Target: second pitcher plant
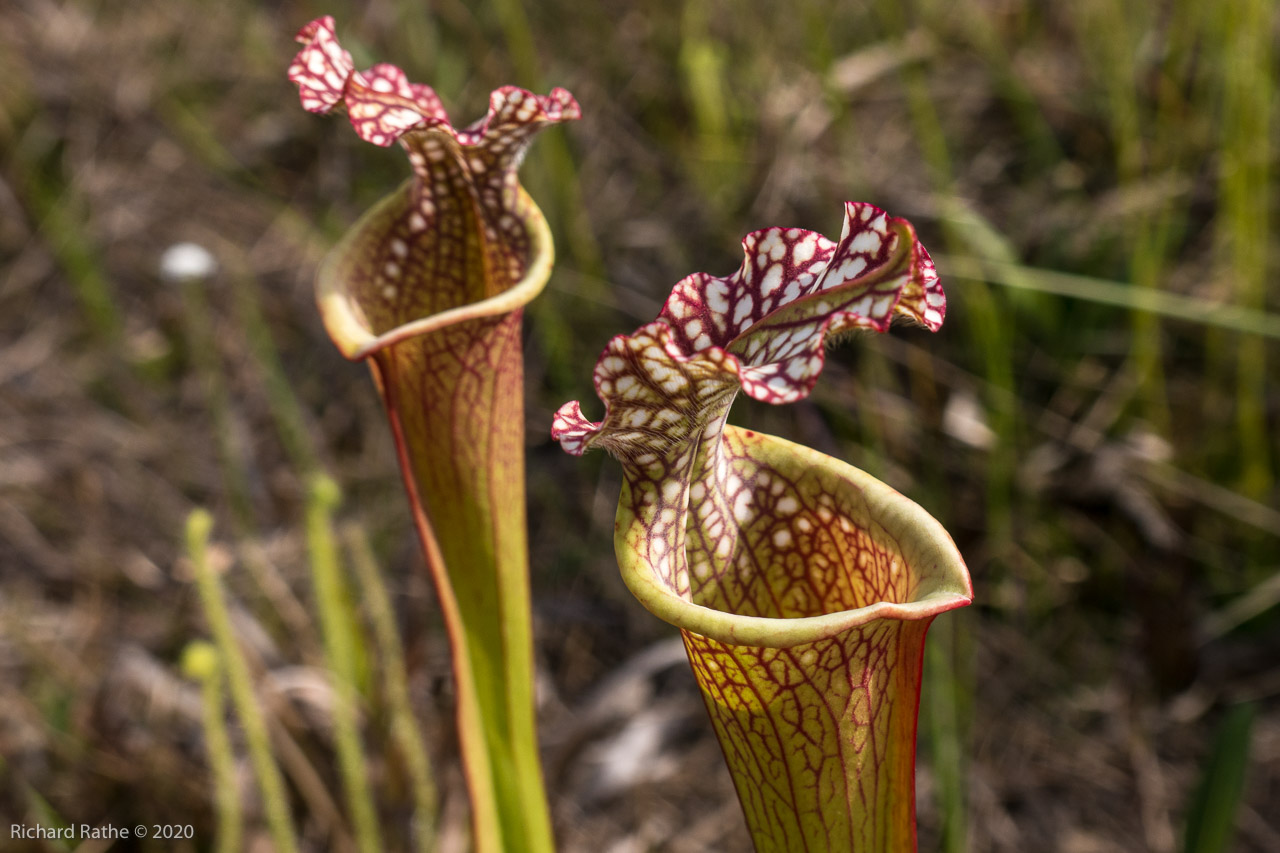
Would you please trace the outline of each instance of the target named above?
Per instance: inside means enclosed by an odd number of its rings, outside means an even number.
[[[558,411],[552,433],[570,453],[606,448],[622,462],[625,476],[616,521],[615,548],[625,582],[647,608],[679,628],[737,789],[758,851],[914,851],[914,774],[916,723],[924,633],[936,614],[971,603],[967,569],[946,532],[919,507],[883,484],[838,460],[781,439],[726,425],[730,405],[739,390],[765,403],[789,403],[809,395],[823,367],[826,336],[859,329],[885,331],[896,315],[938,329],[946,303],[931,261],[909,224],[870,205],[849,203],[839,242],[799,229],[773,228],[747,235],[742,266],[730,277],[695,274],[677,284],[656,321],[610,342],[595,368],[594,385],[607,410],[598,424],[584,417],[576,401]]]

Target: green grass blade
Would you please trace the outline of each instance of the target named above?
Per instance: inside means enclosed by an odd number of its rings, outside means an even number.
[[[968,824],[966,802],[964,731],[960,703],[967,687],[957,670],[957,642],[960,638],[961,621],[951,617],[933,625],[929,643],[925,643],[925,658],[923,702],[943,830],[941,849],[945,853],[964,853],[968,848]]]
[[[1248,765],[1252,726],[1257,708],[1252,703],[1232,707],[1220,725],[1198,787],[1189,805],[1184,853],[1224,853],[1230,849],[1236,811],[1243,794],[1246,770]]]
[[[252,359],[259,371],[266,389],[270,412],[277,426],[281,441],[296,470],[307,477],[321,471],[322,467],[308,429],[303,409],[285,372],[269,326],[263,314],[260,298],[260,284],[248,270],[236,270],[232,277],[235,293],[237,318],[243,329]]]
[[[349,597],[343,587],[331,516],[340,500],[338,486],[326,476],[317,475],[310,484],[306,517],[308,553],[321,624],[326,660],[334,686],[333,723],[340,773],[360,853],[378,853],[382,848],[373,796],[366,773],[366,763],[357,722],[357,666],[360,644]]]
[[[220,462],[237,532],[242,533],[252,528],[254,513],[250,471],[245,458],[245,449],[237,436],[233,403],[219,355],[206,288],[206,280],[194,276],[180,280],[184,329],[194,371],[203,381],[206,402],[213,425]]]
[[[413,715],[406,677],[407,672],[401,640],[396,627],[391,600],[363,528],[352,523],[343,527],[342,534],[373,626],[392,719],[392,735],[402,753],[410,779],[416,811],[415,830],[417,849],[425,853],[436,850],[438,794],[426,745]]]
[[[1017,409],[999,404],[1015,392],[1013,339],[1006,309],[985,285],[967,289],[963,318],[965,333],[982,359],[984,373],[991,387],[990,398],[991,426],[1000,438],[988,456],[985,503],[990,538],[998,550],[1012,540],[1013,450],[1019,428]],[[927,724],[939,788],[943,843],[945,853],[965,853],[968,849],[968,806],[964,780],[967,761],[964,749],[966,730],[958,708],[968,702],[969,685],[952,674],[947,658],[954,653],[956,627],[951,623],[947,638],[926,644],[924,677]],[[923,68],[910,66],[900,70],[912,128],[936,194],[947,200],[957,196],[950,147]],[[973,232],[978,232],[977,251],[997,253],[1001,245],[974,216],[967,230],[958,221],[943,219],[944,244],[953,252],[970,247]],[[876,10],[884,26],[897,36],[907,32],[906,8],[890,0],[878,3]],[[943,208],[955,212],[960,204],[947,202]]]
[[[44,122],[37,120],[14,147],[15,187],[37,230],[66,277],[79,303],[87,324],[93,335],[106,344],[117,344],[122,337],[123,321],[118,308],[118,301],[104,268],[98,247],[94,245],[89,226],[89,215],[77,188],[74,175],[63,174],[62,151],[59,142]]]
[[[182,668],[187,676],[200,682],[202,698],[202,719],[214,791],[218,826],[215,850],[219,853],[234,853],[242,849],[243,821],[239,790],[236,779],[234,754],[224,716],[225,704],[223,689],[223,677],[216,647],[206,642],[200,641],[190,644],[183,653]]]
[[[934,255],[940,274],[946,279],[989,283],[1007,287],[1028,289],[1132,310],[1246,334],[1280,340],[1280,315],[1248,307],[1157,290],[1136,288],[1124,283],[1087,276],[1004,263],[958,255]]]
[[[1219,21],[1219,66],[1221,70],[1221,145],[1220,188],[1221,212],[1217,220],[1218,239],[1236,299],[1255,310],[1265,308],[1268,282],[1268,252],[1272,237],[1269,226],[1273,86],[1271,71],[1274,7],[1272,0],[1242,0],[1225,7]],[[1268,382],[1265,343],[1256,337],[1241,340],[1237,349],[1236,421],[1240,444],[1241,486],[1253,498],[1266,494],[1273,484],[1272,463],[1272,433],[1268,426],[1265,402]]]
[[[249,754],[259,782],[263,800],[263,808],[272,840],[278,853],[296,853],[297,849],[284,781],[273,756],[267,724],[255,693],[248,664],[236,638],[221,584],[208,560],[208,543],[213,524],[212,516],[205,510],[197,509],[188,516],[186,527],[186,542],[198,587],[202,606],[227,676],[234,707],[243,727]]]
[[[39,826],[59,831],[66,830],[70,825],[38,791],[18,779],[17,786],[25,800],[31,822]],[[65,839],[45,839],[46,846],[61,853],[71,853],[74,847]],[[8,778],[9,771],[4,758],[0,754],[0,777]]]

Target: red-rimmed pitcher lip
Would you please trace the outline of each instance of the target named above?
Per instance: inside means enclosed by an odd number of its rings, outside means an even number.
[[[849,491],[853,502],[864,508],[867,526],[881,532],[867,541],[878,540],[882,548],[896,542],[902,576],[909,579],[905,600],[877,599],[860,606],[800,617],[773,617],[742,615],[696,602],[689,589],[673,587],[682,577],[696,583],[696,567],[670,571],[686,555],[672,554],[671,548],[645,548],[646,520],[624,503],[620,508],[616,550],[624,581],[646,608],[677,627],[724,643],[782,648],[820,640],[879,619],[923,620],[973,603],[972,581],[961,554],[942,525],[915,502],[856,467],[798,444],[764,434],[725,427],[725,442],[737,453],[748,447],[764,470],[806,471],[805,476],[821,476]],[[796,510],[785,523],[770,529],[770,536],[798,537],[803,525],[822,523],[818,516]],[[700,516],[700,525],[714,524],[714,516]],[[838,510],[827,523],[841,523]],[[791,492],[783,491],[779,500],[788,500]],[[640,501],[647,512],[654,505]],[[827,505],[839,510],[839,500]],[[766,562],[780,558],[776,551]]]
[[[342,354],[349,360],[360,361],[402,341],[469,320],[506,314],[525,306],[544,289],[554,263],[554,247],[547,223],[535,204],[518,187],[520,195],[528,202],[524,224],[530,237],[530,258],[523,277],[510,288],[488,299],[460,305],[398,325],[379,334],[373,332],[362,317],[358,304],[347,290],[341,266],[348,250],[343,243],[360,240],[361,223],[377,216],[378,208],[374,208],[329,255],[316,278],[317,301],[327,330]],[[383,204],[395,201],[392,195]],[[400,191],[408,191],[408,183]]]

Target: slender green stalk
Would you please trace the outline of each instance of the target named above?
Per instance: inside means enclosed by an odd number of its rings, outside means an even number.
[[[1031,90],[1014,64],[1008,46],[995,25],[996,17],[989,8],[976,4],[960,4],[944,3],[940,13],[954,12],[960,16],[960,25],[986,63],[991,76],[992,86],[1003,101],[1024,141],[1029,158],[1036,167],[1047,169],[1064,160],[1066,156],[1056,138],[1054,130]]]
[[[531,166],[527,171],[527,186],[533,196],[544,200],[545,214],[553,232],[564,241],[568,254],[579,272],[578,285],[583,297],[579,311],[593,311],[596,304],[612,304],[599,245],[583,199],[583,192],[569,144],[558,135],[547,139],[530,153]],[[523,84],[539,90],[543,88],[543,75],[531,23],[523,0],[493,0],[492,5],[501,27],[511,64]],[[547,354],[548,371],[555,383],[567,387],[572,385],[578,359],[583,354],[574,352],[575,335],[563,312],[547,301],[534,301],[527,308],[536,323],[536,334]],[[591,317],[579,317],[578,322],[591,325]]]
[[[404,758],[410,779],[416,809],[415,832],[418,850],[428,853],[436,849],[438,795],[425,742],[413,715],[406,678],[406,668],[400,636],[396,626],[391,600],[364,530],[354,522],[343,526],[341,533],[352,562],[374,630],[392,722],[392,735]]]
[[[530,156],[541,166],[531,170],[530,184],[537,196],[542,197],[544,189],[549,196],[547,215],[557,233],[565,237],[569,253],[580,270],[588,275],[582,281],[596,291],[589,295],[607,299],[600,250],[582,200],[583,194],[568,144],[559,136],[550,138]],[[543,88],[543,76],[531,25],[523,0],[493,0],[493,6],[497,14],[514,69],[525,85],[538,89]],[[531,310],[539,311],[536,302]]]
[[[685,5],[680,28],[679,68],[686,97],[693,119],[694,145],[688,158],[693,180],[703,198],[716,207],[721,219],[729,214],[741,185],[739,180],[744,159],[732,132],[730,69],[727,47],[711,34],[709,10],[705,4],[692,3]]]
[[[1280,340],[1280,315],[1242,305],[1186,296],[1166,291],[1136,288],[1124,283],[1087,276],[1000,262],[963,255],[938,255],[934,258],[945,277],[973,282],[985,282],[1015,289],[1024,289],[1128,309],[1134,311],[1264,338]]]
[[[1074,5],[1086,47],[1091,49],[1094,66],[1100,70],[1099,77],[1104,89],[1105,118],[1109,121],[1116,152],[1116,166],[1121,187],[1136,185],[1149,174],[1154,153],[1144,130],[1153,125],[1138,97],[1137,83],[1139,50],[1137,42],[1143,22],[1133,20],[1135,5],[1118,0],[1088,0]],[[1132,314],[1132,364],[1146,403],[1145,416],[1166,431],[1170,422],[1163,380],[1160,328],[1157,318],[1143,311]],[[1136,287],[1151,290],[1159,289],[1164,273],[1166,239],[1160,218],[1145,214],[1130,224],[1128,231],[1130,274]]]
[[[999,438],[988,454],[986,496],[988,537],[998,548],[1013,539],[1012,498],[1018,416],[1017,408],[1004,404],[1014,397],[1013,340],[1003,308],[985,282],[966,288],[965,311],[966,332],[983,359],[984,371],[992,389],[988,396],[992,428]],[[958,642],[963,625],[953,625],[946,648],[932,647],[926,652],[929,663],[924,674],[933,769],[938,780],[944,843],[947,853],[965,853],[968,839],[965,773],[965,742],[968,735],[956,710],[964,693],[973,691],[971,680],[959,678],[943,661],[948,650]],[[912,125],[937,193],[949,206],[954,195],[954,180],[948,143],[922,68],[912,66],[901,70]],[[885,23],[896,35],[906,31],[902,8],[894,2],[880,2],[876,9]],[[966,232],[944,219],[943,232],[947,248],[955,253],[970,245]]]
[[[1235,817],[1244,792],[1245,778],[1249,760],[1252,726],[1258,708],[1250,703],[1232,707],[1219,727],[1199,784],[1192,798],[1188,812],[1184,851],[1188,853],[1222,853],[1231,849]]]
[[[961,746],[964,741],[962,718],[959,708],[961,694],[967,686],[957,672],[957,644],[959,623],[954,619],[944,621],[935,627],[931,642],[925,645],[924,696],[926,722],[933,751],[933,767],[939,796],[943,830],[942,849],[948,853],[958,853],[968,849],[967,839],[968,827],[965,798],[962,793],[967,787],[964,775],[964,757],[961,753]]]
[[[187,676],[200,682],[202,697],[202,720],[212,777],[218,821],[216,844],[217,853],[238,853],[242,848],[243,818],[235,770],[235,758],[224,717],[225,705],[222,674],[216,647],[206,642],[196,642],[189,645],[183,654],[182,669]]]
[[[885,476],[886,462],[891,458],[882,411],[880,407],[867,405],[857,407],[857,416],[862,429],[862,443],[871,450],[863,467],[874,477],[881,478]],[[859,355],[858,366],[858,374],[865,388],[877,388],[886,387],[887,381],[893,380],[883,355],[873,350],[869,350]]]
[[[48,248],[61,267],[75,294],[90,330],[101,342],[119,342],[123,325],[112,286],[105,273],[97,247],[91,241],[82,199],[76,194],[74,176],[63,175],[60,140],[44,122],[37,121],[14,151],[12,175],[16,178],[18,190]]]
[[[291,630],[297,630],[305,613],[251,538],[255,524],[251,487],[251,473],[234,424],[234,407],[217,347],[206,290],[207,280],[204,275],[179,275],[176,284],[181,288],[184,326],[191,360],[204,387],[205,404],[212,419],[222,473],[233,514],[234,533],[241,541],[241,556],[255,581]],[[300,408],[281,367],[256,295],[256,285],[241,268],[231,273],[235,284],[238,328],[244,330],[252,360],[263,373],[271,413],[277,423],[283,446],[299,471],[306,476],[320,469]],[[237,248],[228,244],[220,254],[223,258],[233,257]]]
[[[1274,4],[1268,0],[1241,0],[1223,7],[1219,45],[1222,74],[1222,155],[1220,195],[1222,208],[1218,221],[1219,241],[1226,255],[1226,266],[1238,300],[1248,308],[1265,308],[1268,266],[1267,257],[1271,236],[1268,217],[1272,94],[1271,62]],[[1261,338],[1247,337],[1238,342],[1236,412],[1242,466],[1240,487],[1250,496],[1261,497],[1273,484],[1271,434],[1267,424],[1265,404],[1267,385],[1266,349]]]
[[[238,323],[243,330],[253,362],[260,372],[266,387],[266,396],[271,414],[277,426],[281,441],[296,470],[308,477],[320,471],[321,466],[293,385],[285,374],[270,329],[263,316],[258,282],[248,270],[234,270],[232,275]]]
[[[1012,393],[1015,387],[1013,364],[1013,343],[1005,312],[984,282],[966,289],[966,309],[963,316],[968,325],[967,331],[983,360],[985,375],[994,388]],[[901,70],[911,121],[936,191],[948,209],[955,207],[953,170],[947,140],[923,70],[913,66]],[[1001,395],[991,398],[992,429],[1002,438],[993,449],[988,469],[988,527],[994,530],[993,541],[1007,541],[1014,443],[1017,426],[1017,412],[1001,403]],[[942,220],[944,238],[949,251],[955,253],[972,246],[984,251],[991,243],[983,228],[981,240],[971,240],[970,228],[964,228],[954,215]],[[877,7],[886,24],[898,34],[905,29],[902,10],[894,3],[883,2]]]
[[[23,796],[28,814],[34,823],[54,829],[64,830],[71,826],[43,795],[20,779],[17,780],[17,787]],[[61,852],[72,853],[72,846],[64,839],[53,839],[46,842],[50,847]],[[9,778],[6,763],[2,755],[0,755],[0,778]]]
[[[213,424],[218,453],[237,531],[242,533],[252,526],[253,510],[249,475],[236,440],[232,414],[232,404],[218,355],[213,328],[209,320],[210,311],[203,278],[189,277],[180,280],[184,323],[191,359],[205,389],[206,402]]]
[[[267,725],[255,693],[247,662],[238,644],[220,583],[208,561],[207,546],[213,523],[212,517],[205,509],[196,509],[188,517],[186,528],[187,547],[196,578],[202,606],[225,670],[234,707],[243,727],[250,757],[258,779],[267,823],[277,853],[296,853],[297,849],[284,782],[273,757]]]
[[[348,597],[343,590],[337,550],[332,529],[332,513],[340,501],[340,493],[335,483],[326,476],[316,475],[310,483],[306,514],[306,525],[309,559],[320,618],[327,665],[334,685],[333,724],[340,771],[359,849],[364,853],[378,853],[382,848],[373,798],[366,774],[366,765],[358,727],[356,679],[357,641],[352,623]]]

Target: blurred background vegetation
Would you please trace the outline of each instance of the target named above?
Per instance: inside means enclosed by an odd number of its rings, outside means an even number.
[[[493,86],[569,87],[585,118],[541,136],[521,174],[555,227],[560,264],[527,320],[529,490],[543,741],[559,839],[565,851],[736,851],[749,844],[726,772],[670,630],[636,606],[617,578],[610,538],[620,473],[603,453],[572,460],[547,438],[552,410],[572,398],[598,416],[589,374],[606,340],[652,318],[672,284],[691,271],[732,272],[746,231],[777,224],[837,233],[843,200],[867,200],[912,220],[937,259],[949,297],[948,322],[936,336],[911,327],[838,345],[811,400],[779,410],[744,400],[732,418],[851,460],[918,501],[950,528],[973,572],[977,603],[934,624],[922,707],[918,804],[922,851],[1280,851],[1280,293],[1275,286],[1277,9],[1273,2],[896,2],[392,1],[8,0],[0,9],[0,833],[3,850],[74,849],[5,837],[11,823],[193,824],[194,842],[117,842],[111,850],[212,850],[232,808],[247,850],[273,850],[243,717],[231,714],[203,642],[221,629],[196,587],[200,563],[221,586],[304,850],[351,850],[358,831],[336,767],[346,731],[322,633],[316,579],[345,617],[364,759],[386,849],[435,833],[419,805],[439,793],[441,848],[461,849],[466,821],[452,737],[447,649],[417,551],[379,404],[364,369],[341,360],[321,329],[309,289],[317,262],[350,222],[409,172],[403,155],[359,143],[345,121],[304,114],[284,74],[299,26],[330,13],[359,67],[390,60],[436,88],[460,125],[482,115]],[[205,247],[217,267],[193,278],[161,274],[161,256],[183,241]],[[198,506],[216,518],[209,550],[193,563],[184,544],[184,519]],[[343,487],[340,506],[308,502],[308,477],[325,470]],[[410,702],[433,761],[415,768],[400,699]]]

